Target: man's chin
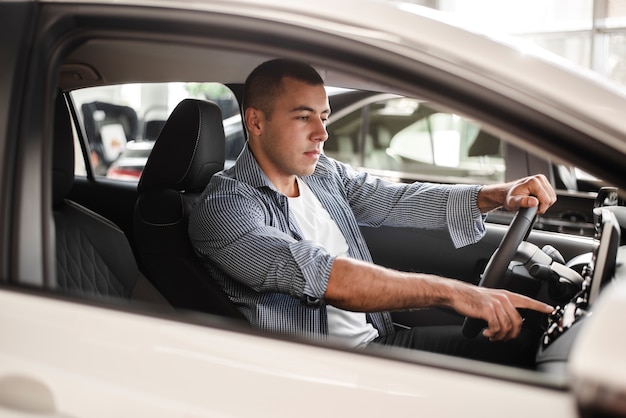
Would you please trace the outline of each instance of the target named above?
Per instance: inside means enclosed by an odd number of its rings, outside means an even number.
[[[297,174],[300,178],[301,177],[312,175],[315,170],[317,163],[313,164],[309,164],[301,167]]]

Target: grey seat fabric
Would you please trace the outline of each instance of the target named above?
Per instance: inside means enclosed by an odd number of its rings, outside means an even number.
[[[53,158],[53,212],[55,227],[57,289],[83,296],[111,297],[122,300],[141,299],[152,302],[165,303],[164,299],[152,288],[141,274],[126,236],[115,224],[96,213],[67,198],[74,182],[74,143],[70,118],[66,102],[60,93],[56,101]]]
[[[213,174],[223,169],[225,160],[225,138],[221,110],[215,103],[201,100],[184,99],[173,111],[163,127],[145,166],[138,187],[139,195],[135,206],[134,225],[135,241],[141,262],[142,270],[153,284],[175,308],[204,312],[240,319],[245,319],[222,289],[212,278],[193,250],[188,234],[188,221],[190,213]]]

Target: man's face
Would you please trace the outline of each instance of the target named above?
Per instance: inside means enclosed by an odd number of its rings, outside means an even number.
[[[283,92],[276,99],[269,120],[263,112],[258,111],[259,115],[256,128],[253,133],[255,143],[251,143],[255,157],[266,174],[275,185],[280,189],[280,182],[293,182],[294,176],[304,176],[312,174],[323,148],[324,143],[328,137],[326,129],[326,124],[330,111],[327,94],[323,85],[312,86],[289,77],[282,80]]]

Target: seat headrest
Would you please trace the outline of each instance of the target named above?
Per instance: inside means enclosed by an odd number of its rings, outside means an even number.
[[[203,190],[213,174],[223,169],[225,160],[225,136],[221,111],[218,105],[209,101],[186,99],[177,105],[162,128],[144,168],[139,182],[138,189],[140,193],[150,190],[159,189],[174,189],[179,191],[198,192]]]
[[[71,121],[66,102],[62,94],[59,94],[55,102],[55,111],[53,147],[53,171],[52,175],[53,187],[53,206],[56,207],[62,203],[69,193],[73,185],[74,177],[74,147]]]

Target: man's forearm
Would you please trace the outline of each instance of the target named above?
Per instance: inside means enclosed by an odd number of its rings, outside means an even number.
[[[325,300],[332,305],[347,310],[363,312],[373,312],[450,305],[450,295],[453,291],[453,281],[426,274],[407,273],[389,269],[369,263],[343,257],[337,257],[333,264],[325,296]]]
[[[489,328],[482,334],[493,340],[506,340],[517,337],[521,328],[522,319],[516,308],[526,308],[549,314],[554,309],[545,303],[501,289],[493,289],[475,286],[456,280],[425,274],[399,272],[365,262],[339,257],[334,260],[325,295],[326,302],[341,309],[362,312],[370,312],[413,309],[440,306],[450,307],[462,315],[486,320]]]

